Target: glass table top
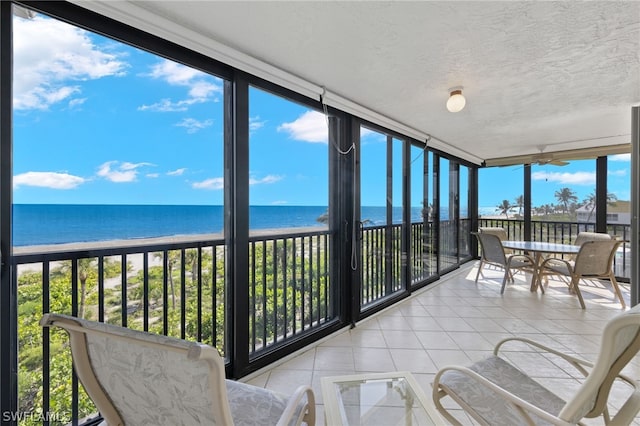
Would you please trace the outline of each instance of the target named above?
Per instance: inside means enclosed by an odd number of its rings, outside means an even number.
[[[344,376],[326,377],[322,379],[323,394],[325,406],[326,424],[359,425],[427,425],[442,424],[442,420],[431,401],[426,396],[411,374],[407,372],[394,372],[392,373],[380,373],[351,376]]]

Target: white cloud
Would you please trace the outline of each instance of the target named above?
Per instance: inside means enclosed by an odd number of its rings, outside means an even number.
[[[192,134],[197,132],[208,127],[212,126],[214,120],[209,119],[202,121],[197,120],[193,118],[185,118],[175,125],[179,127],[183,127],[187,129],[187,133]]]
[[[135,181],[139,172],[138,168],[151,165],[151,163],[136,163],[124,162],[120,163],[117,161],[110,161],[102,164],[98,169],[97,175],[115,183],[130,182]]]
[[[188,67],[169,60],[164,59],[160,62],[152,66],[151,72],[149,74],[152,78],[163,79],[173,85],[189,86],[191,81],[195,79],[204,77],[205,74],[194,68]]]
[[[76,99],[71,99],[69,102],[69,107],[71,108],[75,108],[80,106],[86,102],[87,98],[74,98]]]
[[[123,74],[127,66],[116,54],[101,51],[92,41],[86,31],[56,20],[37,15],[34,19],[27,20],[15,17],[14,22],[14,107],[18,110],[38,109],[45,110],[55,103],[70,99],[82,91],[76,82]]]
[[[119,167],[123,170],[134,170],[142,166],[151,166],[154,164],[142,162],[144,163],[138,163],[122,162],[121,166]]]
[[[184,172],[188,169],[184,168],[178,168],[180,169],[175,169],[177,170],[167,172],[166,174],[170,176],[179,176],[184,174]]]
[[[206,99],[210,98],[216,94],[221,93],[221,88],[209,82],[203,81],[194,81],[189,91],[189,95],[193,98],[198,99]]]
[[[217,178],[212,178],[199,182],[194,182],[192,185],[193,188],[198,189],[216,190],[220,190],[224,188],[224,179],[221,177]]]
[[[631,154],[629,153],[625,154],[620,154],[616,155],[608,156],[608,159],[611,161],[630,162],[631,160]]]
[[[554,172],[550,173],[542,171],[532,173],[532,180],[544,180],[561,184],[586,185],[594,185],[596,180],[596,172],[579,172],[571,173],[567,172],[563,173]]]
[[[157,178],[161,175],[158,173],[149,173],[145,175],[147,178]]]
[[[267,121],[260,121],[260,116],[255,116],[257,117],[250,117],[249,122],[249,128],[250,132],[253,132],[258,130],[264,126],[266,122]]]
[[[279,181],[283,179],[283,177],[275,175],[268,175],[263,178],[259,179],[257,179],[252,177],[248,180],[250,185],[265,184],[271,184]]]
[[[386,136],[383,134],[361,126],[360,129],[360,134],[361,138],[371,136],[381,137],[382,139],[386,141]]]
[[[207,179],[203,181],[197,182],[192,183],[192,187],[196,189],[216,190],[220,190],[224,188],[224,180],[221,176],[217,178],[213,178]],[[249,183],[250,185],[265,184],[269,184],[274,183],[282,179],[282,177],[274,175],[268,175],[263,178],[259,179],[254,178],[250,178]]]
[[[316,111],[307,111],[293,122],[281,124],[277,130],[287,132],[292,139],[314,143],[327,143],[328,137],[328,131],[326,118],[324,114]]]
[[[614,176],[621,177],[627,176],[628,172],[626,169],[622,169],[618,170],[608,170],[608,173],[606,173],[610,176]]]
[[[87,181],[86,179],[65,173],[47,172],[27,172],[14,176],[13,181],[14,188],[21,186],[32,186],[49,188],[54,189],[73,189]]]
[[[153,104],[147,105],[142,105],[138,107],[139,111],[166,112],[174,112],[187,111],[189,106],[198,103],[204,102],[206,99],[190,99],[182,100],[177,102],[173,102],[169,99],[161,99],[160,101]]]
[[[169,85],[188,87],[188,97],[185,99],[174,101],[170,99],[163,99],[155,103],[138,107],[138,110],[145,111],[164,112],[185,111],[192,105],[209,101],[218,102],[217,96],[223,92],[222,85],[213,83],[218,82],[217,78],[209,75],[197,70],[169,60],[163,60],[152,66],[151,71],[147,76],[166,81]]]

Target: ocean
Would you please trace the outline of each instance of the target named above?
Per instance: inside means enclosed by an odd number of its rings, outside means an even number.
[[[147,205],[69,205],[35,204],[15,204],[13,208],[13,246],[22,246],[146,238],[180,235],[222,233],[223,229],[223,206]],[[251,206],[249,214],[251,230],[299,227],[324,226],[316,220],[327,211],[327,206]],[[381,225],[385,223],[385,207],[362,207],[362,221],[366,220],[368,225]],[[421,208],[412,208],[412,221],[421,221]],[[401,223],[401,207],[393,210],[393,223]]]

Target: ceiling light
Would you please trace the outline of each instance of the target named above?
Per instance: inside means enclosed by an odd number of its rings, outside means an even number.
[[[448,111],[453,112],[458,112],[462,110],[466,104],[466,100],[462,94],[462,87],[450,89],[450,96],[446,104]]]

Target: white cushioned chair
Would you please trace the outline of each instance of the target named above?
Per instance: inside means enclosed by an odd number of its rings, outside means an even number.
[[[315,425],[315,401],[313,391],[307,386],[300,386],[291,397],[262,388],[225,379],[224,363],[216,348],[202,344],[58,314],[45,314],[41,320],[42,327],[60,327],[69,332],[74,367],[80,381],[108,425],[298,425],[303,423]]]
[[[477,282],[482,270],[485,265],[492,265],[503,269],[504,273],[501,290],[500,294],[504,293],[506,284],[508,280],[513,281],[512,270],[523,270],[533,272],[535,263],[533,258],[528,255],[507,254],[498,235],[488,232],[472,232],[477,238],[480,243],[481,249],[481,255],[475,282]]]
[[[501,227],[479,227],[477,232],[484,233],[493,234],[499,237],[500,241],[504,241],[508,239],[508,234],[505,228]],[[511,254],[514,252],[510,249],[505,248],[504,250],[507,255]]]
[[[561,275],[553,271],[552,265],[562,269],[567,267],[564,266],[565,262],[575,263],[576,256],[575,254],[565,257],[559,257],[556,255],[550,254],[552,255],[543,255],[543,259],[547,262],[546,267],[539,270],[538,283],[539,288],[544,289],[541,284],[540,280],[544,277],[546,286],[548,283],[548,276]],[[585,231],[579,232],[572,244],[578,246],[582,246],[585,242],[594,241],[609,241],[613,239],[612,236],[606,233],[600,233]]]
[[[583,231],[579,232],[574,241],[573,245],[581,245],[585,242],[590,241],[604,241],[613,239],[611,235],[606,233],[599,233],[593,232]]]
[[[613,266],[614,258],[618,248],[624,241],[620,240],[603,239],[601,240],[588,240],[581,243],[580,250],[574,259],[566,260],[550,258],[543,261],[540,267],[543,275],[554,275],[565,277],[570,290],[576,293],[582,309],[586,307],[579,285],[580,280],[585,279],[608,279],[611,283],[616,296],[621,304],[622,308],[627,307],[613,271]]]
[[[460,424],[440,401],[448,396],[482,425],[580,425],[584,419],[601,417],[605,425],[630,425],[640,410],[640,387],[638,381],[619,373],[640,350],[640,304],[611,319],[604,328],[596,361],[592,363],[561,352],[527,339],[515,337],[502,340],[495,347],[493,355],[468,367],[456,366],[444,367],[436,374],[433,385],[433,399],[439,411],[453,424]],[[558,375],[570,372],[569,367],[575,368],[572,375],[582,377],[579,388],[571,398],[564,400],[501,357],[500,352],[504,345],[512,342],[524,343],[553,361],[559,360]],[[613,408],[608,401],[612,385],[618,381],[629,386],[621,394],[626,396],[626,400],[620,401],[615,416],[608,411]],[[549,370],[548,375],[553,378],[554,373]]]

